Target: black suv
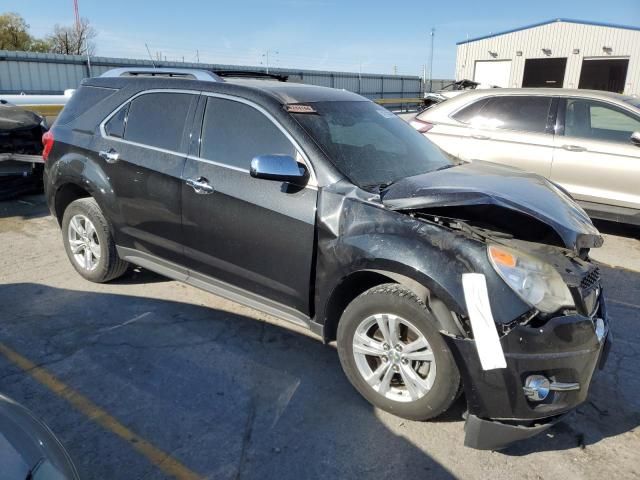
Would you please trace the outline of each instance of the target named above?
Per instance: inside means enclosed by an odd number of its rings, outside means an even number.
[[[602,245],[602,238],[585,213],[567,194],[544,178],[507,167],[480,162],[463,164],[441,151],[393,113],[356,94],[345,91],[273,80],[225,77],[202,71],[121,70],[84,81],[45,138],[45,180],[48,205],[62,227],[64,247],[75,269],[86,279],[103,283],[123,275],[130,262],[309,328],[326,342],[335,340],[343,369],[354,387],[375,406],[408,419],[425,420],[445,412],[463,390],[467,401],[466,445],[494,450],[545,429],[586,399],[592,376],[608,344],[608,326],[598,269],[588,260],[588,249]]]

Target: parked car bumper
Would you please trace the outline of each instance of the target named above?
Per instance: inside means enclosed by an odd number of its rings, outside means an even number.
[[[555,423],[564,415],[586,400],[593,375],[598,365],[603,366],[610,348],[611,340],[604,296],[601,296],[599,306],[592,318],[576,314],[554,317],[542,326],[518,325],[500,339],[507,363],[507,368],[484,371],[481,367],[474,340],[468,339],[445,337],[452,350],[461,373],[468,405],[465,445],[477,449],[497,450],[505,447],[515,441],[530,437],[545,430]],[[551,391],[543,401],[532,401],[526,396],[524,388],[526,380],[530,375],[541,375],[558,384],[578,384],[578,389],[565,391]],[[598,318],[603,320],[604,329],[597,332],[596,323]]]

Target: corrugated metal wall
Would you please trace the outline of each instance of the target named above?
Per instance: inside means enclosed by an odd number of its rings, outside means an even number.
[[[631,29],[558,21],[552,23],[459,44],[457,50],[456,76],[458,80],[463,78],[474,79],[475,61],[500,60],[512,60],[509,86],[518,87],[522,86],[525,60],[529,58],[546,58],[567,57],[567,64],[563,87],[568,88],[578,88],[579,81],[583,60],[594,58],[628,58],[629,62],[624,94],[640,95],[640,31]],[[542,52],[543,48],[551,50],[551,55],[547,56]],[[604,52],[603,47],[612,48],[610,55]],[[488,52],[498,53],[495,57]],[[520,56],[515,53],[522,52]]]
[[[55,94],[71,88],[77,88],[82,79],[89,76],[86,57],[36,53],[4,51],[0,51],[0,93]],[[276,68],[272,68],[269,72],[289,75],[289,81],[294,81],[317,85],[350,90],[372,99],[385,98],[412,98],[421,97],[423,87],[421,78],[417,76],[402,76],[322,71]],[[152,61],[101,57],[91,57],[91,76],[97,76],[112,68],[127,66],[136,66],[153,67]],[[264,71],[264,68],[229,65],[171,62],[155,62],[157,66],[167,67],[196,68],[215,70],[239,70]],[[435,89],[439,81],[433,80]]]

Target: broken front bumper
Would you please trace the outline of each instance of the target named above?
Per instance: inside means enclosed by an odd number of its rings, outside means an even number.
[[[500,339],[508,367],[503,369],[487,370],[482,369],[474,340],[444,336],[453,353],[461,374],[468,406],[465,445],[473,448],[495,450],[502,448],[517,440],[528,438],[550,427],[564,415],[586,400],[592,377],[598,364],[603,365],[611,342],[604,299],[601,295],[599,308],[592,318],[579,315],[571,315],[552,318],[542,326],[518,325]],[[541,375],[553,382],[579,385],[579,389],[566,391],[551,391],[543,401],[532,401],[528,399],[523,388],[526,380],[530,375]],[[596,318],[604,319],[604,331],[596,333]]]

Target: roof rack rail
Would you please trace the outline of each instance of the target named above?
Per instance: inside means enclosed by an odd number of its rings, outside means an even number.
[[[273,74],[257,71],[233,70],[215,70],[214,73],[220,77],[250,78],[268,79],[272,79],[284,82],[288,81],[289,75]]]
[[[161,68],[139,67],[124,67],[109,70],[102,74],[101,77],[162,77],[190,79],[194,80],[216,82],[225,82],[218,74],[206,70],[182,68]]]

